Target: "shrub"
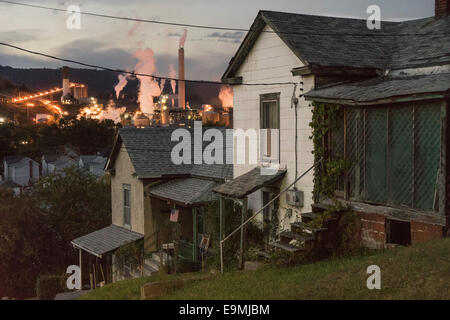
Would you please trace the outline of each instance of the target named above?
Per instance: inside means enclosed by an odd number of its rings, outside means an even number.
[[[197,262],[180,259],[178,260],[177,271],[179,273],[187,273],[196,272],[200,270],[201,269],[201,265]]]
[[[65,277],[58,275],[44,275],[37,279],[36,289],[36,293],[39,300],[53,300],[57,293],[64,291],[64,283]]]

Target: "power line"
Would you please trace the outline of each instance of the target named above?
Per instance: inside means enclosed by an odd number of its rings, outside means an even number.
[[[30,50],[16,46],[6,43],[0,42],[0,45],[11,48],[21,51],[40,56],[64,62],[76,64],[90,68],[99,69],[116,73],[124,74],[128,74],[137,77],[135,76],[149,77],[156,80],[180,81],[206,84],[223,85],[223,83],[218,81],[200,80],[187,80],[189,79],[182,80],[175,78],[159,76],[149,74],[139,73],[134,72],[120,69],[114,69],[102,66],[91,64],[89,64],[74,60],[70,59],[62,58],[39,52]],[[294,85],[294,82],[280,82],[276,83],[242,83],[239,85],[250,86],[260,86],[283,85]]]
[[[255,29],[238,28],[211,26],[205,25],[189,24],[173,22],[155,20],[143,19],[111,15],[91,12],[83,11],[78,12],[83,15],[112,19],[138,22],[173,26],[191,28],[228,31],[245,32],[254,31]],[[363,36],[361,37],[370,36],[395,36],[393,37],[402,36],[430,36],[430,34],[424,33],[404,33],[396,34],[379,32],[375,29],[372,33],[333,33],[325,32],[323,33],[293,32],[265,30],[260,31],[264,33],[269,33],[293,35],[303,35],[326,36]],[[17,2],[0,0],[0,3],[22,6],[67,13],[67,9],[58,8]],[[449,35],[446,33],[434,33],[431,35]]]

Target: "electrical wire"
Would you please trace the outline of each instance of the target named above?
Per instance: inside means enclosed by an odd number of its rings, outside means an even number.
[[[223,83],[218,81],[200,80],[191,80],[187,79],[181,80],[177,78],[158,76],[150,74],[138,73],[130,71],[119,69],[114,69],[106,67],[82,62],[70,59],[63,58],[27,49],[6,43],[0,41],[0,45],[35,55],[41,56],[52,59],[64,62],[71,63],[91,68],[104,70],[116,73],[124,74],[128,74],[137,77],[135,76],[149,77],[156,80],[161,80],[189,82],[205,84],[223,85]],[[262,86],[285,85],[294,85],[296,82],[280,82],[276,83],[241,83],[238,85],[249,86]]]
[[[145,23],[175,26],[179,27],[203,29],[242,32],[248,32],[253,31],[256,29],[236,28],[191,24],[181,23],[147,19],[143,19],[120,16],[111,15],[99,13],[83,11],[79,11],[80,14],[89,16],[112,19]],[[376,29],[372,32],[366,33],[333,33],[325,32],[321,33],[311,32],[288,32],[284,31],[262,30],[263,33],[269,33],[293,35],[303,35],[326,36],[355,36],[357,37],[374,36],[431,36],[427,33],[399,33],[401,34],[384,33]],[[25,3],[21,3],[12,1],[0,0],[0,3],[2,3],[39,9],[49,10],[58,12],[73,13],[65,9]],[[448,35],[448,33],[434,33],[431,35]]]

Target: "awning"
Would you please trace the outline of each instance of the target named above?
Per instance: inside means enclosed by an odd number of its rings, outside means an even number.
[[[194,205],[212,201],[218,197],[213,193],[213,189],[219,184],[217,182],[210,180],[198,178],[186,178],[184,179],[174,179],[150,188],[147,192],[148,195],[162,199],[176,202],[182,205]]]
[[[443,98],[450,88],[450,74],[446,73],[440,74],[424,75],[404,77],[383,77],[357,82],[343,84],[326,87],[313,90],[305,94],[305,99],[314,101],[336,103],[350,105],[360,105],[381,104],[396,101],[407,101],[409,96],[409,100],[415,100],[435,98]]]
[[[103,254],[110,252],[126,244],[142,239],[144,235],[115,225],[111,225],[107,227],[75,239],[70,243],[75,247],[83,250],[100,258],[101,258]]]
[[[215,188],[214,187],[214,191],[221,194],[229,197],[241,199],[257,190],[270,185],[284,177],[286,170],[279,170],[274,174],[269,175],[261,174],[261,168],[256,168],[248,172]]]

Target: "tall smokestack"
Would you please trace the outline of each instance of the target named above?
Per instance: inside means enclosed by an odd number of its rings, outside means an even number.
[[[179,75],[178,94],[178,98],[179,102],[178,103],[180,108],[185,109],[186,105],[185,104],[186,99],[185,96],[185,68],[184,63],[185,65],[184,56],[184,49],[182,46],[179,50]]]
[[[62,67],[63,78],[62,89],[63,87],[62,99],[66,96],[70,95],[70,91],[69,74],[69,69],[67,66],[63,66],[65,67]]]

